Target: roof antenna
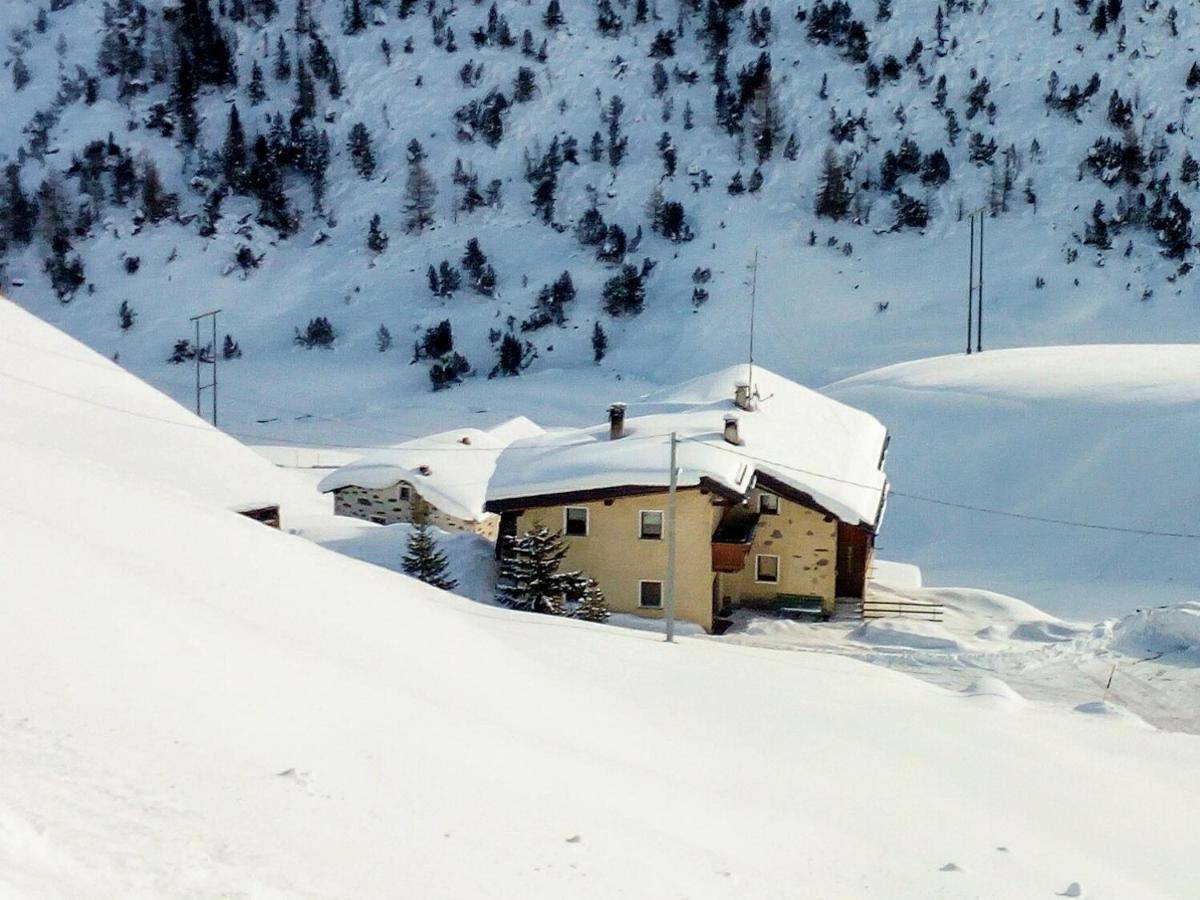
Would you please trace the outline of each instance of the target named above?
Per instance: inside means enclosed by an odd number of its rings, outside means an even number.
[[[755,245],[753,261],[750,267],[752,272],[750,318],[749,353],[748,376],[748,385],[752,396],[754,392],[753,370],[754,356],[754,342],[757,276],[759,248]]]

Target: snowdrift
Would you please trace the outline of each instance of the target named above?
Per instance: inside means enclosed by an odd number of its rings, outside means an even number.
[[[1098,345],[1015,349],[929,359],[885,368],[829,385],[830,395],[876,414],[893,434],[887,469],[894,486],[881,545],[890,557],[913,561],[934,584],[979,584],[1027,599],[1056,615],[1090,621],[1149,604],[1192,600],[1200,583],[1200,541],[1081,528],[993,516],[905,497],[904,493],[1016,513],[1139,530],[1200,534],[1195,511],[1200,493],[1195,437],[1200,431],[1200,345]]]

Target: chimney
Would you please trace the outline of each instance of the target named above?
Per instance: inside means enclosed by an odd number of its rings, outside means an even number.
[[[738,422],[738,417],[732,414],[727,414],[724,418],[724,440],[729,443],[735,445],[740,445]]]
[[[735,386],[735,396],[734,401],[736,406],[740,409],[747,411],[752,411],[752,404],[751,387],[748,382],[738,382]]]
[[[618,402],[613,404],[608,408],[608,412],[610,427],[610,440],[617,440],[624,436],[624,428],[626,408],[626,404]]]

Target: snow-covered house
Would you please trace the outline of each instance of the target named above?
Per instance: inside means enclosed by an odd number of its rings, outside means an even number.
[[[471,531],[495,541],[500,517],[483,511],[486,489],[501,451],[514,441],[544,434],[543,430],[528,418],[518,417],[487,430],[468,428],[448,431],[416,439],[363,457],[332,472],[319,483],[320,492],[334,494],[335,514],[365,519],[382,524],[412,521],[415,506],[420,502],[426,506],[430,523],[447,531]]]
[[[665,536],[671,433],[678,435],[676,615],[711,630],[715,618],[737,606],[762,605],[832,611],[837,597],[862,597],[887,491],[883,465],[888,439],[885,427],[872,416],[760,368],[740,364],[649,396],[628,411],[622,403],[611,406],[607,424],[515,442],[500,457],[488,490],[485,510],[502,516],[500,535],[517,534],[540,525],[564,532],[568,548],[565,564],[597,579],[612,611],[661,616],[666,565]]]

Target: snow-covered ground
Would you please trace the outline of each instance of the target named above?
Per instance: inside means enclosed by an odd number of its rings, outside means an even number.
[[[838,654],[901,671],[953,690],[990,693],[1086,712],[1102,711],[1139,718],[1162,729],[1200,733],[1200,605],[1193,603],[1151,608],[1094,624],[1062,621],[1018,599],[982,590],[938,588],[892,588],[873,584],[869,595],[882,600],[940,604],[945,612],[941,622],[909,618],[891,618],[814,624],[740,614],[735,627],[720,640],[763,648]]]
[[[1051,347],[1003,350],[922,360],[872,371],[826,387],[835,398],[870,411],[888,425],[893,437],[886,470],[894,488],[879,542],[884,556],[918,564],[931,584],[984,587],[1020,597],[1065,618],[1090,622],[1143,607],[1195,600],[1200,592],[1200,468],[1195,440],[1200,431],[1200,344]],[[918,498],[1097,526],[1089,528],[995,515]],[[1185,535],[1176,537],[1138,533],[1147,531]]]
[[[997,687],[955,692],[835,654],[779,653],[703,638],[667,645],[655,634],[510,612],[453,596],[228,513],[213,485],[162,478],[141,463],[161,445],[166,418],[194,437],[170,445],[177,472],[203,471],[205,457],[227,447],[222,466],[231,480],[264,478],[261,459],[214,434],[181,409],[160,417],[162,400],[123,375],[109,387],[114,404],[49,405],[47,387],[71,397],[86,395],[97,358],[71,344],[82,366],[24,369],[6,384],[0,459],[4,630],[0,630],[0,893],[16,896],[304,896],[547,897],[776,896],[1185,898],[1200,875],[1191,840],[1200,738],[1149,729],[1131,717],[1095,715],[996,697]],[[100,440],[123,449],[92,461]]]

